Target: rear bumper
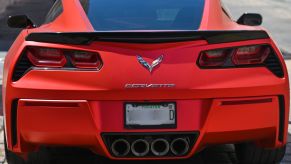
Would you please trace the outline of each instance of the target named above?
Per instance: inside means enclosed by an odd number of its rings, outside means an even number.
[[[187,158],[208,145],[252,141],[267,147],[278,147],[283,145],[286,140],[280,137],[285,137],[286,121],[280,122],[286,111],[280,107],[281,98],[277,96],[270,96],[266,97],[259,97],[208,99],[184,100],[177,100],[177,129],[154,129],[140,130],[126,129],[124,126],[124,101],[97,101],[75,100],[47,100],[25,99],[19,99],[17,105],[16,122],[14,132],[16,143],[13,147],[13,151],[21,153],[33,151],[40,145],[53,146],[74,146],[88,148],[100,155],[115,159],[108,150],[102,138],[102,134],[107,133],[152,133],[171,132],[175,133],[184,132],[199,132],[199,136],[191,151],[187,156],[174,158]]]

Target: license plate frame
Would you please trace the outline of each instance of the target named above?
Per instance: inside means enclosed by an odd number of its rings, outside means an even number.
[[[177,106],[176,102],[128,102],[124,103],[124,127],[127,129],[173,129],[177,128]],[[174,105],[174,122],[170,124],[166,124],[152,125],[147,125],[133,124],[129,124],[127,121],[127,105],[144,106],[161,106],[168,105],[169,107],[170,103],[172,105]],[[171,118],[171,116],[169,116],[169,121]],[[170,113],[170,109],[168,109],[169,111]],[[153,108],[152,110],[154,110]]]

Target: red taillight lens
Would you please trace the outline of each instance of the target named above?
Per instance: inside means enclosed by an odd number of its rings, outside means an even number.
[[[100,69],[102,65],[102,62],[98,54],[91,52],[77,51],[70,53],[70,57],[73,65],[78,68],[93,69]]]
[[[28,47],[26,52],[27,56],[27,57],[32,64],[37,67],[45,67],[60,68],[64,67],[68,68],[73,67],[71,68],[92,69],[101,69],[101,68],[103,64],[101,59],[98,53],[84,51],[74,50],[68,50],[51,48],[35,47]]]
[[[27,56],[30,61],[34,66],[41,67],[63,67],[66,63],[66,59],[62,51],[58,49],[46,48],[30,47],[27,52]]]
[[[256,65],[263,64],[264,62],[271,53],[272,51],[270,47],[268,46],[262,45],[259,45],[255,46],[249,46],[234,48],[223,49],[217,50],[211,50],[202,52],[198,61],[199,66],[204,67],[230,67],[248,65]]]
[[[225,62],[228,56],[227,50],[214,50],[212,51],[207,51],[202,53],[199,60],[199,65],[202,66],[207,66],[205,67],[211,66],[213,67],[218,66],[222,66]]]
[[[262,64],[266,59],[270,53],[271,51],[269,47],[255,46],[248,46],[250,47],[245,47],[237,48],[232,57],[232,60],[235,65],[241,65],[258,64]]]

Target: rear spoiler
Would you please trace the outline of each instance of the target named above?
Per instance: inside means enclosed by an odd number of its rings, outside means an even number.
[[[158,43],[179,42],[183,41],[206,40],[210,44],[233,42],[250,40],[261,39],[266,39],[270,38],[266,31],[261,31],[154,31],[138,32],[132,31],[134,32],[91,32],[55,33],[31,33],[26,37],[26,41],[30,41],[52,43],[68,44],[81,45],[85,45],[89,44],[94,41],[116,42],[137,43]]]

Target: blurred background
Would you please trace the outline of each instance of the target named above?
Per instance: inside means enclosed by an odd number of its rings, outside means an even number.
[[[278,44],[281,49],[287,64],[289,70],[291,71],[291,61],[287,60],[291,58],[291,0],[222,0],[230,12],[234,20],[237,20],[244,12],[255,13],[261,13],[264,19],[263,25],[270,33]],[[48,11],[53,4],[53,0],[0,0],[0,84],[2,84],[3,64],[4,58],[9,48],[17,36],[20,30],[8,28],[6,22],[9,15],[27,14],[37,25],[41,25]],[[218,146],[200,153],[197,157],[195,163],[236,163],[232,145],[225,145],[223,146]],[[287,148],[287,153],[282,163],[287,164],[291,164],[291,142]],[[5,161],[3,153],[3,135],[0,134],[0,163]],[[0,118],[0,127],[2,123],[1,116]],[[0,128],[0,132],[4,132]],[[291,132],[290,128],[289,133]]]

